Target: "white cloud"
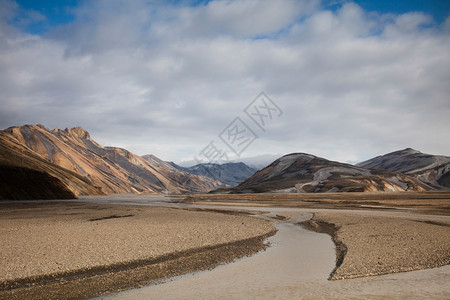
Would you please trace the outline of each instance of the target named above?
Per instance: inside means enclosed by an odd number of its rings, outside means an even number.
[[[187,160],[195,155],[221,132],[238,115],[251,124],[242,111],[260,91],[266,91],[286,113],[273,122],[265,133],[257,131],[260,138],[243,153],[247,156],[265,153],[309,152],[335,160],[354,161],[400,148],[413,147],[423,151],[450,155],[450,140],[446,134],[450,126],[450,86],[450,40],[449,21],[441,25],[434,25],[430,16],[418,13],[401,15],[383,15],[366,12],[354,3],[346,3],[336,12],[321,9],[317,1],[213,1],[201,6],[168,6],[138,1],[126,2],[90,1],[77,8],[75,21],[41,36],[28,35],[5,22],[14,14],[14,9],[0,10],[0,105],[0,126],[5,127],[28,123],[42,123],[50,127],[84,126],[101,143],[125,147],[140,154],[151,153],[168,160]]]
[[[262,1],[258,0],[239,0],[235,1],[224,0],[220,1],[212,1],[208,5],[198,7],[192,10],[186,10],[183,19],[182,27],[187,28],[195,36],[202,32],[214,36],[218,34],[228,34],[237,37],[248,37],[273,34],[292,24],[300,17],[308,14],[317,7],[319,1],[302,1],[288,0],[276,1],[266,0]]]

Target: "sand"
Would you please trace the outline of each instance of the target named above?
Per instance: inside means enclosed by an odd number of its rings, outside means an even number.
[[[0,234],[2,238],[0,257],[2,263],[0,267],[0,298],[43,298],[47,299],[78,298],[88,297],[150,283],[166,277],[209,268],[256,252],[265,248],[263,241],[266,237],[275,233],[275,229],[271,222],[246,216],[155,207],[101,205],[81,203],[48,203],[0,204]]]
[[[362,203],[351,203],[353,210],[322,209],[324,204],[317,202],[316,208],[259,208],[246,206],[207,206],[176,204],[177,209],[156,207],[164,204],[158,199],[136,196],[129,199],[96,197],[84,200],[94,203],[71,202],[0,204],[0,232],[1,236],[0,299],[54,299],[85,298],[154,283],[162,279],[210,268],[252,254],[265,248],[264,239],[275,232],[272,222],[246,216],[245,209],[254,213],[266,211],[271,213],[264,216],[276,222],[293,222],[292,215],[298,213],[314,214],[312,221],[307,223],[310,229],[330,234],[337,247],[337,268],[328,275],[332,283],[336,280],[424,269],[450,264],[450,221],[446,212],[449,202],[448,198],[435,199],[435,194],[410,195],[434,198],[429,200],[421,199],[419,207],[413,197],[410,204],[395,208],[371,207],[361,210],[362,205],[381,205],[368,198]],[[436,216],[426,216],[423,211],[436,212]],[[326,195],[327,206],[332,206],[328,199],[335,195]],[[113,200],[123,205],[106,204]],[[336,206],[340,207],[345,199],[340,199]],[[225,213],[216,213],[221,209],[226,209]],[[315,198],[309,205],[314,206]],[[211,208],[214,212],[203,211]]]
[[[210,271],[178,277],[164,283],[118,293],[102,299],[257,299],[447,299],[449,294],[450,265],[437,268],[375,276],[364,277],[344,280],[327,280],[335,265],[335,254],[333,244],[329,235],[314,233],[294,224],[311,218],[312,214],[306,210],[300,209],[282,210],[278,208],[260,208],[260,212],[271,211],[259,216],[273,218],[280,214],[292,216],[287,220],[278,219],[274,221],[279,231],[268,239],[272,246],[268,249],[253,256],[214,269]],[[353,211],[349,213],[375,215],[380,217],[391,216],[395,214],[382,211]],[[442,221],[443,216],[422,216],[428,220]],[[407,217],[403,214],[396,214],[396,218]],[[339,215],[343,211],[334,211]]]
[[[215,205],[257,206],[270,207],[307,208],[316,209],[356,209],[365,210],[372,209],[383,210],[413,208],[416,213],[426,213],[446,215],[450,215],[450,191],[432,191],[430,192],[389,192],[367,193],[302,193],[280,194],[275,193],[259,194],[205,194],[191,195],[183,202],[196,204]]]
[[[313,284],[317,282],[328,282],[327,277],[335,265],[335,256],[333,243],[328,235],[312,232],[299,227],[296,223],[311,218],[311,214],[292,212],[289,219],[275,219],[274,223],[278,230],[276,234],[267,239],[271,242],[271,247],[255,255],[214,269],[210,271],[197,273],[195,276],[187,275],[179,277],[161,284],[144,287],[111,295],[103,300],[112,299],[128,300],[141,299],[157,299],[161,300],[182,299],[300,299],[298,295],[290,296],[286,294],[290,287],[297,286],[301,284]],[[264,214],[258,216],[273,218],[281,212]]]
[[[402,214],[398,216],[379,216],[332,212],[317,212],[311,220],[303,223],[307,228],[320,232],[325,232],[331,235],[336,245],[337,259],[336,268],[330,275],[330,279],[345,279],[401,272],[437,267],[450,264],[450,222],[424,220],[415,215]]]

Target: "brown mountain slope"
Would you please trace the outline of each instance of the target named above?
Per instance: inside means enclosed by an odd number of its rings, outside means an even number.
[[[0,198],[12,200],[21,199],[37,199],[74,198],[79,195],[97,195],[102,193],[81,176],[51,163],[41,157],[36,153],[20,143],[18,140],[6,132],[0,131],[0,169],[2,185],[0,189]]]
[[[417,191],[421,191],[426,188],[416,180],[404,174],[378,170],[371,170],[357,167],[347,164],[331,161],[308,154],[300,153],[294,153],[281,157],[265,168],[259,171],[235,188],[221,191],[238,193],[249,192],[365,192],[388,191],[405,191],[410,190]]]
[[[200,192],[205,192],[221,186],[220,182],[211,179],[196,177],[184,172],[166,172],[163,167],[154,166],[143,158],[124,149],[112,147],[103,147],[92,139],[87,131],[80,127],[62,130],[58,129],[50,130],[41,125],[27,125],[5,129],[25,146],[39,154],[43,158],[53,163],[78,174],[83,177],[105,193],[160,193],[164,192],[181,193],[193,191]]]

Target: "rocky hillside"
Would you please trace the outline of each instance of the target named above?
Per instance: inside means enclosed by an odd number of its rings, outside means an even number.
[[[375,158],[357,164],[357,166],[367,168],[387,170],[411,175],[424,184],[432,188],[450,188],[450,157],[444,156],[426,154],[410,148],[406,149],[375,157]]]
[[[75,199],[76,197],[59,179],[43,172],[27,168],[0,165],[0,200],[27,200],[40,199],[44,200],[53,199]]]
[[[99,195],[103,193],[94,187],[86,178],[78,174],[51,163],[27,147],[23,145],[11,135],[0,130],[0,179],[1,177],[0,199],[15,200],[38,199],[58,199],[75,198],[79,195]]]
[[[236,186],[244,181],[255,173],[256,169],[252,168],[241,162],[235,163],[214,164],[215,163],[198,164],[189,168],[181,167],[173,163],[169,163],[176,168],[193,174],[200,175],[216,179],[232,187]]]
[[[413,178],[403,174],[388,171],[378,170],[371,170],[351,165],[327,160],[313,155],[301,153],[295,153],[281,157],[265,168],[259,171],[238,186],[234,188],[226,190],[220,190],[217,192],[247,193],[250,192],[365,192],[388,191],[424,191],[426,187]]]
[[[13,136],[19,143],[45,160],[72,172],[83,178],[98,190],[105,194],[112,193],[168,193],[205,192],[221,186],[220,182],[208,178],[204,178],[179,171],[167,171],[162,167],[155,166],[143,158],[124,149],[112,147],[103,147],[93,140],[87,131],[80,127],[62,130],[58,129],[50,130],[41,125],[25,125],[27,126],[11,127],[4,131]]]

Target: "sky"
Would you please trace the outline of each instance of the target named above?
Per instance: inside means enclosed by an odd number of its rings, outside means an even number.
[[[0,128],[39,123],[51,129],[81,126],[90,132],[91,137],[102,145],[122,147],[140,155],[153,154],[162,159],[179,162],[197,159],[202,161],[219,157],[230,160],[267,154],[309,153],[336,161],[354,163],[382,154],[410,147],[426,153],[450,155],[450,1],[379,1],[291,0],[135,1],[62,1],[0,0]]]

